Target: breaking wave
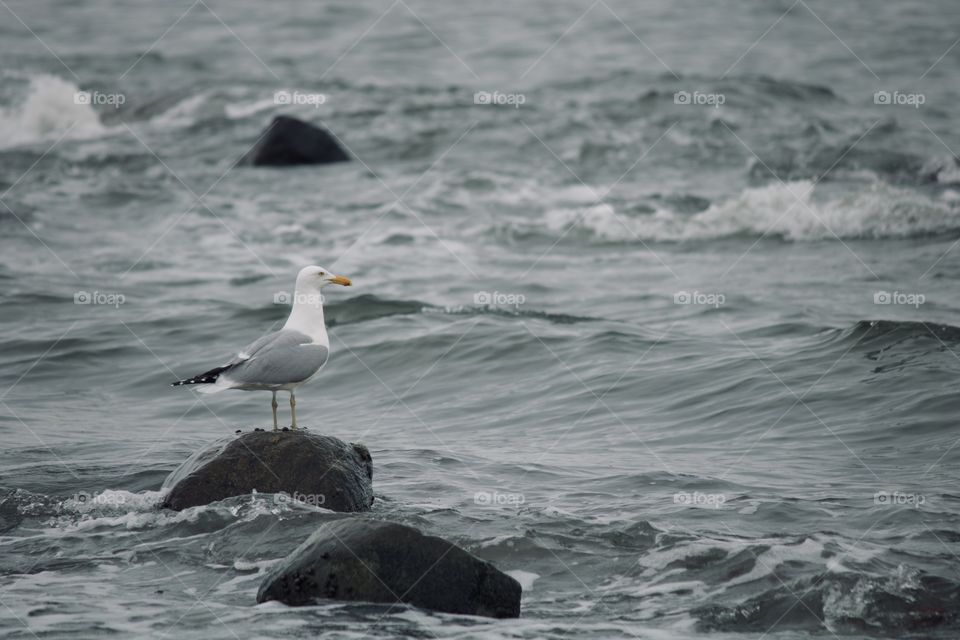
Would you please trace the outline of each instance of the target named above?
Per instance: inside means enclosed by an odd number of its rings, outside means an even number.
[[[576,222],[581,232],[601,241],[626,242],[635,240],[677,242],[739,236],[771,237],[789,241],[811,241],[837,239],[863,239],[904,238],[960,231],[960,210],[950,192],[938,201],[918,192],[898,188],[882,183],[875,183],[866,189],[832,199],[822,200],[813,197],[815,189],[813,182],[805,180],[747,188],[734,198],[712,204],[703,211],[691,215],[664,209],[642,215],[625,215],[606,202],[587,208],[552,209],[546,212],[544,222],[551,233],[561,233]]]
[[[38,75],[30,79],[22,102],[0,108],[0,148],[8,148],[26,144],[55,140],[60,137],[79,138],[95,137],[107,131],[92,106],[76,99],[81,92],[77,85],[54,75]]]

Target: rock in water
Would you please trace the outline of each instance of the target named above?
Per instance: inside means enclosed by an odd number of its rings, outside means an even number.
[[[240,164],[250,166],[286,166],[320,164],[348,161],[349,157],[340,146],[332,135],[323,129],[289,116],[276,116],[253,148],[242,157]]]
[[[320,599],[331,599],[391,603],[404,603],[442,612],[503,618],[520,616],[521,586],[516,580],[496,569],[493,565],[442,539],[425,535],[416,529],[404,525],[361,518],[344,518],[325,524],[268,574],[258,593],[258,604],[273,599],[293,606],[311,604]]]
[[[294,499],[341,512],[353,512],[368,510],[373,502],[372,479],[372,461],[369,451],[363,445],[346,443],[336,438],[314,434],[301,430],[288,431],[256,431],[225,439],[193,455],[167,478],[163,488],[170,488],[162,507],[178,510],[256,491],[262,493],[287,493]]]

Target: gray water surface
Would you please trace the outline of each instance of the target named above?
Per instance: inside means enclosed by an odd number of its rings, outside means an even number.
[[[960,150],[960,12],[954,2],[593,3],[259,2],[35,2],[8,0],[0,13],[0,422],[0,621],[6,637],[234,637],[661,638],[956,637],[960,630],[958,439],[960,173],[952,150]],[[522,580],[522,619],[495,621],[341,602],[296,609],[254,602],[262,574],[325,521],[325,511],[258,494],[175,513],[157,510],[163,480],[185,457],[219,437],[270,424],[269,394],[233,392],[201,397],[168,383],[214,366],[285,319],[296,270],[315,262],[354,279],[352,289],[325,290],[332,356],[324,372],[298,393],[298,419],[312,430],[368,445],[374,458],[375,517],[399,521],[452,540]],[[284,112],[332,130],[356,161],[339,165],[278,170],[233,167],[274,115]],[[323,104],[276,104],[277,93],[323,96]]]

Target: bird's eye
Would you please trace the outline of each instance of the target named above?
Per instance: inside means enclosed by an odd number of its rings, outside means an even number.
[[[321,277],[325,275],[325,273],[321,271],[322,272],[318,272],[318,276],[322,276]]]

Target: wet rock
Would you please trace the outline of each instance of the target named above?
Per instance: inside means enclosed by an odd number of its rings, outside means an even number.
[[[24,518],[19,504],[18,495],[18,490],[8,490],[0,494],[0,533],[5,533],[18,527],[22,522]]]
[[[287,116],[276,116],[254,146],[241,159],[240,164],[248,166],[287,166],[321,164],[348,161],[349,157],[332,135],[325,130],[300,120]]]
[[[277,600],[293,606],[311,604],[322,599],[361,601],[395,604],[403,603],[442,612],[503,618],[520,616],[521,586],[515,579],[501,572],[489,563],[442,539],[425,535],[416,529],[404,525],[361,518],[342,518],[325,524],[267,575],[258,593],[257,602]]]
[[[359,444],[348,444],[336,438],[309,433],[303,430],[283,431],[267,431],[259,430],[223,440],[193,455],[167,478],[163,486],[170,489],[162,507],[179,510],[253,492],[266,493],[286,493],[311,504],[342,512],[353,512],[368,510],[373,503],[372,480],[372,459],[366,447]]]

